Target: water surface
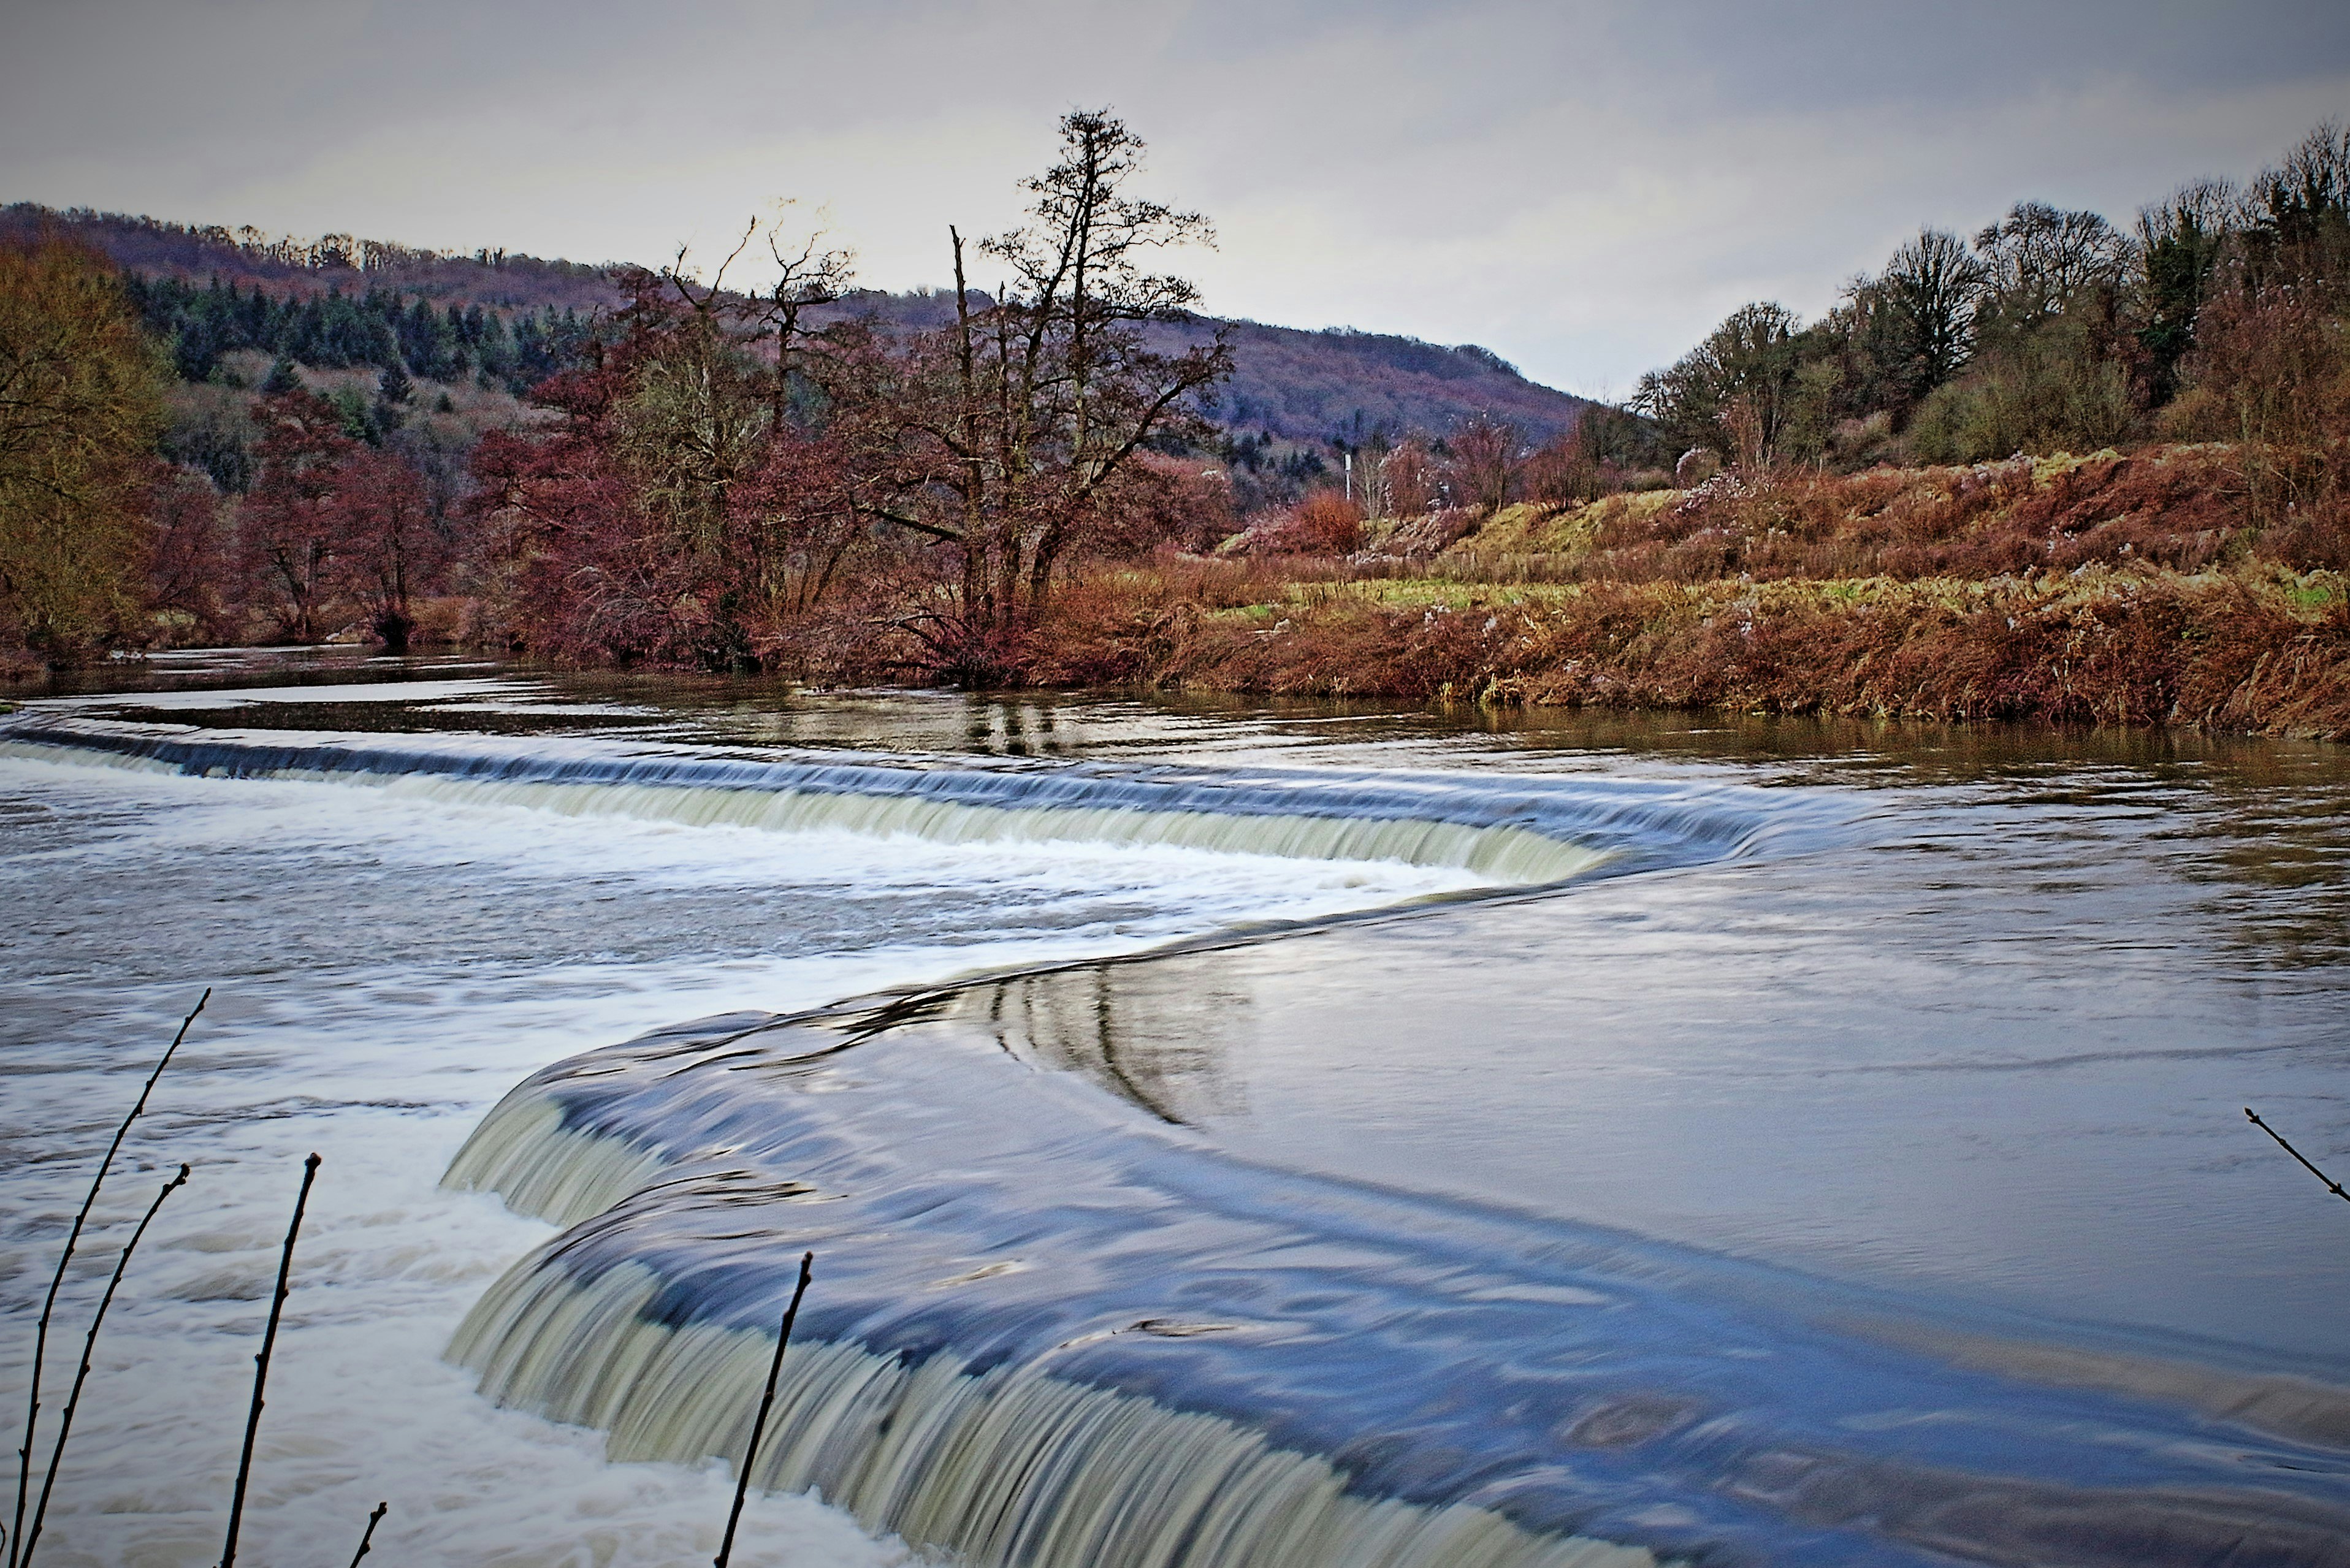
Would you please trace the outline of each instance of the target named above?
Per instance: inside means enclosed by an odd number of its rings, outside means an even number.
[[[1577,1404],[1488,1467],[1576,1461],[1586,1480],[1457,1487],[1346,1446],[1394,1417],[1319,1351],[1233,1356],[1214,1335],[1153,1339],[1192,1358],[1160,1374],[1097,1351],[1093,1381],[1271,1432],[1390,1496],[1482,1496],[1524,1524],[1676,1551],[1860,1562],[1929,1538],[1750,1498],[1731,1451],[1835,1452],[1841,1463],[1988,1475],[2160,1492],[2251,1486],[2284,1513],[2338,1495],[2345,1449],[2322,1416],[2250,1425],[2215,1390],[2350,1384],[2350,1231],[2326,1195],[2241,1120],[2254,1104],[2323,1165],[2350,1163],[2344,1096],[2345,767],[2332,749],[2287,743],[1637,717],[1452,715],[1379,708],[876,693],[807,698],[720,681],[559,678],[492,668],[207,656],[132,694],[67,693],[8,720],[0,813],[16,921],[5,947],[12,1377],[38,1271],[109,1118],[197,989],[220,992],[134,1152],[200,1167],[138,1265],[51,1527],[60,1561],[210,1561],[258,1294],[301,1151],[328,1158],[271,1412],[276,1484],[255,1525],[279,1555],[329,1552],[381,1494],[395,1501],[380,1542],[422,1561],[681,1563],[712,1550],[726,1483],[715,1468],[605,1461],[603,1437],[487,1404],[439,1353],[468,1307],[548,1226],[432,1184],[486,1106],[534,1069],[650,1027],[736,1008],[784,1013],[974,970],[1059,966],[953,992],[842,1057],[827,1096],[765,1106],[775,1157],[835,1170],[863,1219],[825,1220],[822,1343],[883,1345],[916,1249],[962,1260],[924,1354],[1030,1355],[1010,1324],[1149,1315],[1091,1225],[1174,1201],[1233,1226],[1246,1211],[1381,1217],[1400,1252],[1333,1264],[1318,1342],[1430,1316],[1426,1244],[1471,1248],[1492,1289],[1537,1293],[1470,1334],[1504,1374],[1587,1342],[1537,1309],[1546,1289],[1639,1303],[1636,1330],[1603,1334],[1616,1428]],[[1773,1374],[1715,1399],[1748,1446],[1680,1438],[1691,1335],[1828,1372],[1825,1403]],[[885,1561],[891,1552],[838,1513],[771,1499],[760,1561]],[[1251,1269],[1249,1244],[1202,1236],[1149,1256],[1149,1277]],[[603,1243],[639,1266],[687,1221],[651,1213]],[[891,1204],[985,1170],[961,1219]],[[764,1300],[748,1275],[683,1314],[716,1324]],[[1396,1339],[1392,1366],[1439,1379],[1435,1330]],[[1080,1192],[1112,1169],[1084,1225],[1022,1195]],[[2008,1442],[1851,1435],[1991,1425]],[[1593,1480],[1592,1455],[1622,1451],[1646,1480]],[[614,1116],[647,1142],[665,1112],[642,1098]],[[1929,1548],[1998,1560],[1989,1531]],[[1546,1248],[1565,1274],[1517,1277]]]

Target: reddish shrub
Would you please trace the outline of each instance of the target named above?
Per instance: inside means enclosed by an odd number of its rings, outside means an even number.
[[[1261,519],[1248,529],[1246,547],[1251,554],[1347,555],[1360,546],[1362,516],[1360,509],[1337,492],[1317,490],[1295,506]]]

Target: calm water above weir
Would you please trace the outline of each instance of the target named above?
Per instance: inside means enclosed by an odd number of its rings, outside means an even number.
[[[301,1152],[328,1158],[271,1399],[249,1536],[273,1561],[348,1553],[369,1506],[392,1501],[378,1547],[422,1562],[675,1563],[709,1558],[790,1259],[813,1245],[820,1268],[764,1484],[826,1497],[763,1499],[738,1563],[887,1563],[915,1546],[1014,1563],[2139,1562],[2350,1562],[2350,1214],[2242,1119],[2254,1105],[2324,1167],[2350,1167],[2350,756],[2314,744],[1718,721],[886,693],[795,698],[719,681],[557,677],[457,662],[215,654],[155,665],[139,692],[58,694],[0,721],[0,883],[17,912],[0,948],[0,1198],[8,1220],[0,1416],[15,1446],[33,1305],[91,1156],[196,991],[220,989],[141,1133],[89,1266],[99,1272],[167,1161],[198,1167],[132,1268],[54,1505],[44,1562],[213,1561],[254,1334]]]

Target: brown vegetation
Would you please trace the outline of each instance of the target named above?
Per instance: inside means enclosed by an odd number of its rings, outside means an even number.
[[[1295,506],[1263,514],[1233,542],[1238,549],[1253,555],[1348,555],[1361,544],[1363,518],[1360,507],[1338,493],[1323,490],[1313,492]]]
[[[1960,469],[1875,470],[1846,477],[1803,472],[1759,476],[1725,472],[1688,492],[1607,498],[1573,518],[1589,543],[1561,558],[1575,581],[1694,582],[1718,578],[1976,578],[2070,570],[2094,562],[2198,570],[2211,563],[2241,525],[2243,479],[2239,454],[2206,448],[2049,463],[2025,459]]]
[[[1738,481],[1561,508],[1516,508],[1401,576],[1396,559],[1181,561],[1102,574],[1059,599],[1032,672],[1041,681],[1502,703],[1725,708],[1781,712],[2121,724],[2167,723],[2350,737],[2350,602],[2340,570],[2348,537],[2338,509],[2266,531],[2244,526],[2240,452],[2196,447],[2123,458]]]
[[[2290,592],[2226,578],[2102,579],[2068,584],[1611,584],[1537,597],[1472,590],[1411,605],[1326,588],[1256,609],[1218,611],[1159,574],[1135,573],[1065,597],[1035,672],[1048,682],[1564,706],[1712,708],[1960,721],[2032,720],[2065,723],[2189,723],[2215,729],[2350,737],[2350,618],[2338,596],[2313,611]]]

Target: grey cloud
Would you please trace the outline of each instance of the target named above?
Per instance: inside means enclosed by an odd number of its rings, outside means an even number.
[[[1773,296],[1809,311],[1922,221],[1971,227],[2026,195],[2128,213],[2189,176],[2249,172],[2325,112],[2350,112],[2350,8],[2259,0],[2230,5],[1993,0],[1965,5],[1520,3],[1125,5],[1074,0],[999,5],[704,4],[146,3],[40,6],[16,20],[0,69],[0,197],[127,208],[178,218],[642,260],[724,233],[778,194],[827,202],[877,284],[936,282],[946,221],[981,229],[1012,216],[1014,179],[1049,155],[1053,117],[1073,105],[1113,101],[1153,144],[1155,188],[1218,218],[1224,246],[1198,265],[1216,309],[1311,326],[1335,322],[1484,343],[1555,383],[1620,389],[1743,298]]]

